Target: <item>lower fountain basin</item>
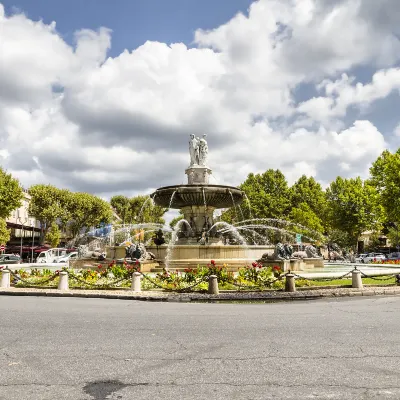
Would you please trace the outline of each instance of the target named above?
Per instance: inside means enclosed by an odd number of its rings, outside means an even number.
[[[212,185],[204,184],[206,185],[180,185],[163,187],[158,189],[150,195],[156,205],[169,208],[179,209],[190,206],[205,206],[217,209],[222,208],[229,208],[242,202],[244,197],[244,192],[234,186]]]

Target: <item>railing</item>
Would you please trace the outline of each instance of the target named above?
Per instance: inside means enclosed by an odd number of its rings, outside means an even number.
[[[11,287],[11,277],[13,285],[20,282],[26,287],[39,287],[58,280],[56,288],[60,290],[70,290],[70,281],[74,281],[92,289],[121,289],[121,283],[130,284],[130,289],[135,292],[142,292],[142,281],[146,280],[151,283],[154,287],[169,292],[183,293],[192,291],[203,283],[208,283],[207,290],[202,291],[215,295],[219,294],[218,276],[213,274],[202,277],[189,285],[179,288],[171,288],[155,281],[149,274],[145,274],[141,272],[133,272],[126,277],[118,278],[110,282],[100,284],[88,281],[82,278],[73,271],[64,269],[56,272],[51,276],[41,280],[33,282],[22,278],[19,274],[12,271],[7,267],[2,270],[0,288],[6,289]],[[396,284],[400,285],[400,274],[367,275],[356,267],[339,277],[329,278],[313,278],[305,277],[290,271],[266,282],[261,281],[250,285],[246,284],[242,284],[234,281],[228,282],[240,291],[245,289],[257,291],[262,291],[270,288],[275,282],[280,281],[284,283],[286,292],[296,292],[296,279],[300,279],[304,281],[326,282],[347,279],[351,279],[351,287],[362,290],[363,286],[362,278],[367,278],[378,281],[388,281],[394,278]]]

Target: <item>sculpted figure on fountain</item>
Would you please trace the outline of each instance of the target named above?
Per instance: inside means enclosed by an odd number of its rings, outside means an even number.
[[[192,134],[190,136],[189,144],[190,162],[190,166],[196,165],[203,166],[207,166],[208,149],[208,145],[206,139],[207,135],[205,133],[201,139]]]
[[[206,139],[207,134],[204,134],[202,139],[199,140],[199,165],[204,166],[208,165],[207,164],[208,150],[208,145]]]
[[[193,134],[191,134],[190,137],[189,144],[190,162],[190,166],[197,165],[199,165],[199,141],[200,139]]]

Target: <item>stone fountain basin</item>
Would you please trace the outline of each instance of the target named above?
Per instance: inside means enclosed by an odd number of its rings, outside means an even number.
[[[205,184],[203,185],[184,185],[168,186],[157,189],[151,196],[155,204],[164,207],[178,209],[189,206],[203,206],[212,207],[216,209],[221,208],[230,208],[241,203],[244,197],[244,192],[235,187],[230,186]],[[172,195],[173,196],[172,203],[171,201]]]

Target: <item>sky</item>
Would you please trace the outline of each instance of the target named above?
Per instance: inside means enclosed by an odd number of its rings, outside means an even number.
[[[188,140],[191,132],[199,136],[207,132],[210,165],[216,183],[239,186],[251,172],[259,173],[271,168],[282,170],[291,184],[303,174],[314,177],[325,186],[338,176],[367,178],[370,165],[385,149],[396,150],[400,145],[400,2],[396,0],[201,0],[120,0],[116,2],[101,0],[0,0],[0,165],[19,179],[25,188],[38,182],[102,196],[148,194],[158,187],[186,183],[185,169],[189,166]]]

